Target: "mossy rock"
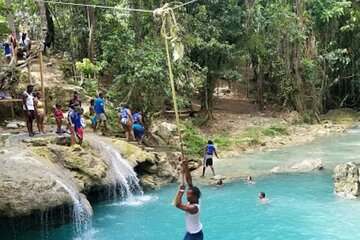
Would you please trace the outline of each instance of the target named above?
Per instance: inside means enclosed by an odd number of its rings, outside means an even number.
[[[355,110],[347,108],[341,108],[343,109],[339,109],[331,110],[323,116],[322,115],[322,120],[328,120],[335,124],[350,125],[355,121],[356,121],[359,119],[359,115]]]
[[[117,148],[124,158],[128,160],[131,164],[136,165],[146,162],[150,162],[152,166],[154,163],[155,165],[155,158],[154,154],[149,153],[145,151],[144,151],[139,147],[124,141],[113,139],[112,141],[114,145],[115,148]]]

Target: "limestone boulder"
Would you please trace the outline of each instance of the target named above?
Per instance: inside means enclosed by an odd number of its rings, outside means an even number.
[[[334,190],[337,195],[342,197],[351,198],[359,197],[360,195],[360,164],[355,164],[351,162],[348,162],[348,163],[337,165],[334,170]]]
[[[113,139],[112,142],[113,145],[121,154],[132,166],[136,166],[140,164],[148,165],[150,166],[155,165],[155,158],[154,154],[144,151],[139,147],[122,140]]]
[[[50,145],[45,147],[34,147],[32,150],[45,160],[58,165],[64,168],[69,171],[69,172],[76,182],[78,186],[80,191],[85,191],[85,192],[94,186],[101,184],[102,179],[106,177],[108,166],[105,162],[98,158],[92,153],[91,149],[84,149],[77,145],[71,147],[67,147],[55,145]]]
[[[156,134],[166,141],[167,141],[174,135],[175,135],[177,128],[175,124],[168,123],[166,122],[162,122],[159,126],[156,132]]]
[[[140,177],[140,184],[145,191],[152,190],[156,189],[157,183],[156,185],[156,181],[153,175],[145,174]]]
[[[56,171],[52,171],[50,166],[31,155],[25,154],[22,152],[12,152],[10,156],[4,157],[0,157],[0,162],[2,169],[0,172],[0,218],[12,218],[30,215],[35,212],[40,212],[60,206],[69,205],[73,202],[69,192],[63,187],[69,184],[61,177],[56,175]]]
[[[323,165],[320,159],[308,159],[310,160],[305,160],[299,163],[297,163],[293,165],[284,165],[275,167],[272,169],[271,170],[272,173],[305,173],[314,171],[318,171],[323,169]]]

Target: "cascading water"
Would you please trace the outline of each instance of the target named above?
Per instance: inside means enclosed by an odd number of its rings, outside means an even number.
[[[110,166],[111,171],[114,173],[115,179],[114,187],[111,194],[114,198],[130,199],[136,196],[143,195],[143,192],[139,184],[139,180],[136,175],[136,173],[127,161],[127,160],[122,157],[120,153],[116,150],[109,144],[102,139],[98,139],[98,137],[93,136],[89,136],[91,140],[90,141],[95,149],[97,149],[101,158],[106,160]]]
[[[74,188],[69,185],[66,184],[60,180],[61,179],[56,178],[56,182],[66,190],[69,194],[73,202],[72,208],[70,211],[72,215],[72,219],[74,226],[74,230],[76,234],[79,234],[90,227],[91,225],[90,217],[88,213],[81,202],[80,197],[77,193]]]

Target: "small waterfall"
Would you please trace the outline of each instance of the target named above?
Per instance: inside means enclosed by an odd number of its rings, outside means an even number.
[[[139,184],[139,180],[136,175],[136,173],[126,159],[123,158],[120,153],[116,150],[109,144],[101,139],[92,136],[90,142],[94,143],[93,147],[97,149],[101,158],[106,160],[109,164],[111,169],[115,176],[115,186],[112,190],[111,196],[115,197],[120,197],[123,199],[127,198],[131,198],[134,196],[143,195],[143,191]]]
[[[78,195],[74,188],[69,185],[65,184],[64,182],[57,178],[56,177],[56,182],[68,192],[73,202],[72,210],[71,208],[70,211],[72,215],[72,219],[74,226],[74,230],[76,234],[80,234],[81,233],[88,228],[91,224],[89,213],[86,211],[81,201],[80,195]]]

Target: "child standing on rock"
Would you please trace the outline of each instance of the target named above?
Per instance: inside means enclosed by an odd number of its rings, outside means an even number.
[[[57,129],[56,133],[58,134],[62,134],[62,130],[61,128],[63,117],[64,119],[63,113],[61,109],[61,108],[60,104],[56,104],[55,107],[54,114],[57,125]]]

